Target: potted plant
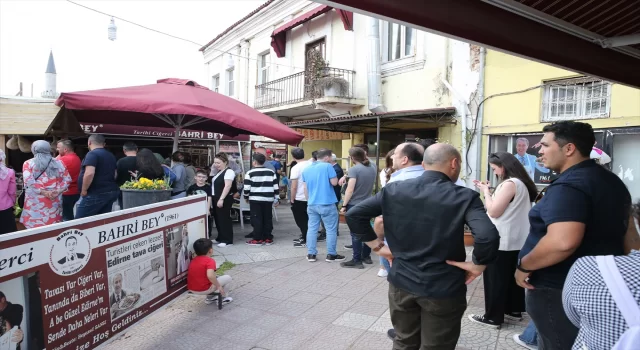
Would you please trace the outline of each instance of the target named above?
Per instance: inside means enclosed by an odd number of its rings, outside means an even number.
[[[343,97],[348,95],[349,84],[348,81],[341,77],[335,76],[327,76],[319,79],[317,85],[324,90],[324,97]]]
[[[127,209],[146,205],[164,201],[170,200],[172,191],[168,179],[160,180],[151,180],[143,177],[141,178],[135,178],[134,180],[128,181],[121,186],[121,190],[123,199],[123,209]]]

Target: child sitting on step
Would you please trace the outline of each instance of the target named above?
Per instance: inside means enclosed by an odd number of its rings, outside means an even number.
[[[200,238],[193,243],[193,248],[195,252],[196,256],[191,262],[188,269],[187,282],[188,290],[192,293],[198,295],[206,295],[205,303],[210,304],[217,302],[218,296],[223,297],[223,304],[230,303],[233,299],[227,296],[223,288],[227,284],[232,281],[231,277],[227,275],[217,277],[215,272],[217,268],[216,263],[212,256],[213,254],[212,241],[208,239]]]

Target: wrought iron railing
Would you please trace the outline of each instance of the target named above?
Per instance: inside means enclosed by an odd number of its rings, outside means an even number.
[[[313,81],[303,72],[298,73],[255,86],[255,97],[254,108],[259,109],[263,109],[298,103],[319,98],[328,97],[353,98],[355,71],[333,68],[328,67],[324,69],[320,78]]]

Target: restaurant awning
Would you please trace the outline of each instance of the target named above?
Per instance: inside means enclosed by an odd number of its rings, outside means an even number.
[[[324,5],[316,8],[296,17],[288,22],[275,29],[271,36],[271,45],[277,57],[284,57],[286,53],[286,32],[300,25],[334,9],[329,6]],[[344,26],[345,30],[353,30],[353,13],[342,9],[337,9]]]
[[[348,115],[336,117],[330,117],[308,120],[289,122],[284,124],[292,128],[324,130],[347,133],[358,133],[377,128],[377,121],[380,120],[380,129],[395,130],[394,125],[403,123],[456,124],[455,116],[456,110],[453,106],[444,108],[436,108],[417,110],[387,112],[385,113],[372,113],[360,115]]]
[[[72,116],[57,116],[60,108],[54,104],[54,100],[48,99],[17,97],[0,97],[0,135],[44,135],[65,137],[73,135],[82,135],[83,133],[76,119]]]
[[[420,0],[314,0],[323,4],[402,23],[424,30],[467,41],[571,70],[631,86],[640,87],[640,8],[637,0],[584,1],[567,0]]]

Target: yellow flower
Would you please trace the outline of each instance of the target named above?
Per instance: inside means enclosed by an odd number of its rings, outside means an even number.
[[[159,185],[163,185],[164,183],[164,181],[162,180],[157,180],[157,184]]]

